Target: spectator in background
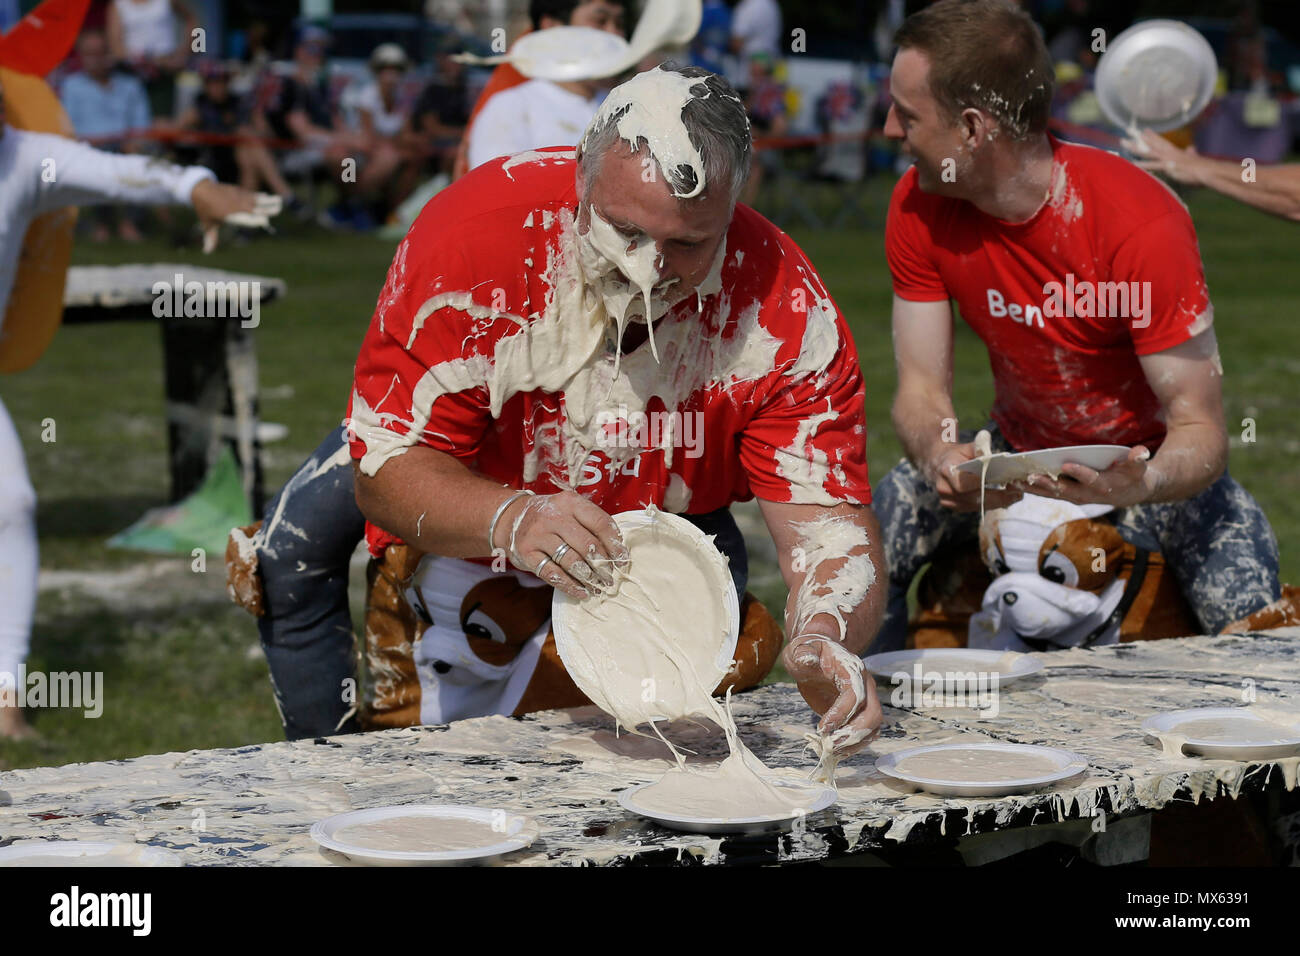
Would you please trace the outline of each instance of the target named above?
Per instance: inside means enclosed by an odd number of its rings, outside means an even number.
[[[788,129],[787,86],[775,78],[776,60],[769,53],[756,53],[749,58],[749,81],[747,85],[746,105],[754,132],[759,135],[783,137]]]
[[[200,24],[186,0],[115,0],[108,10],[106,25],[110,51],[117,61],[129,65],[146,86],[153,115],[171,120],[174,111],[175,95],[175,77],[185,66],[189,57],[193,34]]]
[[[238,53],[239,65],[231,80],[231,88],[237,95],[246,96],[254,93],[264,74],[275,58],[270,44],[271,28],[265,20],[255,19],[249,23],[242,48]]]
[[[447,46],[438,51],[438,73],[423,89],[411,113],[405,136],[407,150],[415,161],[414,168],[428,166],[433,174],[452,173],[461,141],[469,120],[468,90],[463,65],[452,58],[459,48]]]
[[[1078,58],[1080,49],[1090,49],[1093,29],[1098,26],[1097,18],[1091,9],[1089,0],[1066,0],[1063,9],[1057,18],[1057,27],[1048,45],[1049,54],[1054,63],[1071,62],[1079,62]]]
[[[776,0],[741,0],[732,13],[731,40],[732,50],[746,63],[756,53],[766,53],[775,58],[782,57],[782,14]]]
[[[5,33],[15,25],[21,17],[21,12],[19,8],[17,0],[0,0],[0,34]]]
[[[203,60],[198,67],[203,86],[191,105],[178,117],[177,125],[180,129],[218,137],[234,136],[246,122],[245,112],[238,98],[231,93],[229,70],[224,62],[217,60]],[[239,176],[234,142],[213,142],[200,139],[196,151],[196,163],[211,169],[221,181],[233,181]]]
[[[906,0],[879,0],[872,35],[872,46],[878,59],[883,62],[891,61],[895,49],[893,39],[895,33],[905,18],[907,9]]]
[[[392,207],[405,196],[396,194],[398,190],[389,188],[399,170],[411,157],[401,136],[407,127],[410,113],[408,106],[402,102],[402,86],[410,63],[403,48],[395,43],[384,43],[373,50],[368,64],[375,80],[360,91],[356,102],[366,158],[358,184],[360,190],[367,199],[371,208],[353,217],[355,227],[364,229],[385,221]],[[372,222],[366,223],[364,218],[372,218]]]
[[[1255,0],[1243,0],[1228,34],[1225,67],[1228,77],[1228,88],[1232,91],[1244,90],[1262,94],[1268,92],[1267,47]]]
[[[691,46],[691,64],[723,76],[729,76],[734,69],[730,50],[732,11],[724,0],[704,0],[700,28]]]
[[[337,172],[345,159],[354,159],[359,167],[363,152],[362,136],[346,127],[334,106],[325,65],[325,54],[329,40],[329,33],[316,27],[308,27],[303,32],[294,50],[294,73],[286,78],[268,74],[260,94],[261,104],[252,114],[254,132],[262,136],[295,141],[299,146],[282,157],[281,170],[291,175],[309,175],[318,169],[328,167]],[[345,206],[330,212],[331,223],[348,224],[352,210]]]
[[[529,11],[533,29],[537,30],[566,25],[604,30],[624,37],[624,9],[621,3],[610,0],[530,0]],[[478,114],[497,93],[529,81],[511,65],[504,63],[496,67],[470,113],[469,124],[461,142],[452,178],[457,179],[471,168],[469,161],[469,142]]]
[[[213,170],[221,181],[237,180],[243,188],[253,191],[261,190],[263,186],[279,195],[290,207],[296,204],[294,194],[277,167],[270,151],[255,135],[250,124],[250,113],[246,101],[234,94],[231,84],[232,71],[229,65],[219,60],[205,60],[199,67],[204,86],[192,105],[180,117],[178,124],[182,129],[222,136],[243,136],[243,140],[237,142],[201,144],[197,163]]]
[[[102,31],[88,29],[78,37],[77,49],[81,70],[68,76],[61,85],[60,98],[78,138],[93,140],[97,148],[107,151],[125,153],[140,152],[139,141],[131,138],[130,133],[146,131],[151,125],[150,109],[144,86],[136,77],[113,70],[106,37]],[[97,206],[86,218],[92,224],[91,241],[104,242],[110,238],[110,229],[116,223],[117,234],[123,241],[136,242],[142,238],[130,212],[115,206]]]
[[[776,63],[772,55],[765,52],[751,54],[748,62],[749,78],[746,87],[745,103],[755,140],[765,137],[784,137],[788,131],[787,87],[774,77]],[[757,161],[752,165],[749,178],[742,192],[741,202],[753,206],[765,174],[776,171],[780,163],[780,150],[757,148],[755,156]]]

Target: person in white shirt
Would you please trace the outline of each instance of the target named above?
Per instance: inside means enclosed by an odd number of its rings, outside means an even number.
[[[189,57],[194,33],[199,24],[193,10],[185,0],[115,0],[107,9],[106,28],[110,50],[116,60],[129,65],[149,90],[151,110],[156,117],[170,117],[173,113],[175,76],[185,67]]]
[[[21,130],[7,126],[0,87],[0,322],[5,322],[8,303],[17,278],[19,260],[28,227],[37,216],[65,207],[107,203],[192,204],[206,230],[237,213],[253,214],[258,208],[256,193],[217,183],[211,171],[202,167],[179,167],[147,157],[104,152],[62,136]],[[17,432],[4,405],[0,400],[0,738],[27,736],[30,732],[20,709],[12,705],[12,689],[26,658],[35,603],[38,554],[35,520],[35,498]],[[0,325],[0,341],[9,331]]]
[[[414,158],[408,155],[399,139],[410,115],[409,104],[402,99],[402,86],[410,62],[401,45],[389,42],[381,44],[372,51],[368,66],[375,80],[359,91],[356,102],[360,131],[366,149],[364,162],[358,182],[359,191],[372,202],[374,219],[382,224],[395,204],[405,198],[411,184],[408,176],[398,174],[403,164]]]
[[[483,107],[470,129],[468,163],[470,170],[496,157],[549,146],[576,145],[604,98],[606,88],[601,81],[556,82],[535,79],[495,94]]]
[[[746,64],[755,53],[765,53],[777,58],[783,55],[781,39],[782,29],[782,14],[776,0],[742,0],[734,9],[732,17],[732,49]]]

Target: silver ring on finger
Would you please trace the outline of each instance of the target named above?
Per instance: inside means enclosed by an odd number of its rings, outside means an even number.
[[[539,579],[542,575],[542,570],[547,563],[555,560],[550,556],[545,556],[539,564],[535,567],[534,573]]]
[[[552,560],[559,564],[566,553],[572,549],[568,543],[562,543],[556,550],[552,556]]]

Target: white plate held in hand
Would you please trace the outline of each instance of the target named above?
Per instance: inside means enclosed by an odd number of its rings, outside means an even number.
[[[597,598],[577,600],[555,589],[552,604],[552,622],[558,654],[576,685],[594,703],[609,714],[617,710],[605,691],[618,692],[624,698],[641,694],[646,686],[655,688],[656,700],[666,710],[654,719],[676,719],[687,715],[685,702],[691,697],[678,669],[646,642],[633,635],[616,632],[605,626],[593,608]],[[635,576],[641,542],[647,542],[661,530],[681,537],[690,547],[675,554],[670,565],[659,565],[676,580],[702,579],[710,583],[707,599],[716,603],[709,611],[725,622],[711,643],[691,643],[680,647],[701,685],[711,690],[719,684],[731,668],[740,629],[739,601],[726,559],[700,528],[679,516],[655,510],[626,511],[613,516],[631,553],[632,572]],[[678,602],[663,608],[660,620],[672,635],[689,630],[705,609]],[[607,687],[597,682],[602,675]]]
[[[1068,463],[1080,464],[1101,472],[1122,459],[1129,453],[1129,447],[1121,445],[1100,444],[1093,445],[1068,446],[1024,452],[1009,452],[995,453],[989,457],[986,484],[991,487],[1003,486],[1008,482],[1025,479],[1034,474],[1059,476],[1064,465]],[[976,458],[956,466],[956,472],[980,476],[983,460]]]
[[[1200,114],[1212,97],[1217,80],[1218,68],[1214,52],[1208,41],[1195,29],[1181,21],[1163,19],[1138,22],[1111,40],[1097,65],[1094,85],[1099,105],[1109,121],[1123,129],[1139,126],[1163,133],[1184,126]]]

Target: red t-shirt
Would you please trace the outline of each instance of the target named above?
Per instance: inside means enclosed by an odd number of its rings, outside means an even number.
[[[450,454],[481,474],[511,487],[551,494],[567,482],[610,514],[654,504],[666,511],[699,515],[757,495],[770,501],[824,504],[869,503],[863,381],[850,331],[810,263],[791,239],[751,209],[738,205],[729,229],[720,292],[703,298],[701,312],[693,295],[677,305],[654,326],[662,364],[653,367],[649,341],[621,356],[620,382],[638,369],[655,383],[640,420],[635,407],[606,409],[601,432],[631,447],[633,456],[618,464],[601,447],[588,448],[567,432],[565,391],[514,391],[493,374],[498,353],[519,355],[518,343],[501,343],[553,315],[555,273],[572,254],[572,216],[577,208],[572,151],[556,148],[541,160],[497,159],[473,171],[429,202],[399,247],[357,361],[351,414],[355,427],[352,455],[364,459],[368,428],[378,428]],[[653,443],[671,427],[679,438],[669,455]],[[379,551],[393,538],[370,528],[371,550]],[[612,349],[597,349],[588,363],[614,364]],[[582,467],[576,477],[566,464],[575,454]]]
[[[1213,315],[1194,229],[1186,208],[1161,181],[1124,159],[1104,150],[1052,140],[1055,162],[1051,199],[1028,221],[1012,224],[987,216],[969,202],[921,192],[913,168],[894,187],[885,244],[896,296],[913,301],[955,300],[962,316],[988,346],[996,393],[992,417],[1012,447],[1019,450],[1089,443],[1159,446],[1165,435],[1160,403],[1147,382],[1137,357],[1172,348],[1212,325]]]

